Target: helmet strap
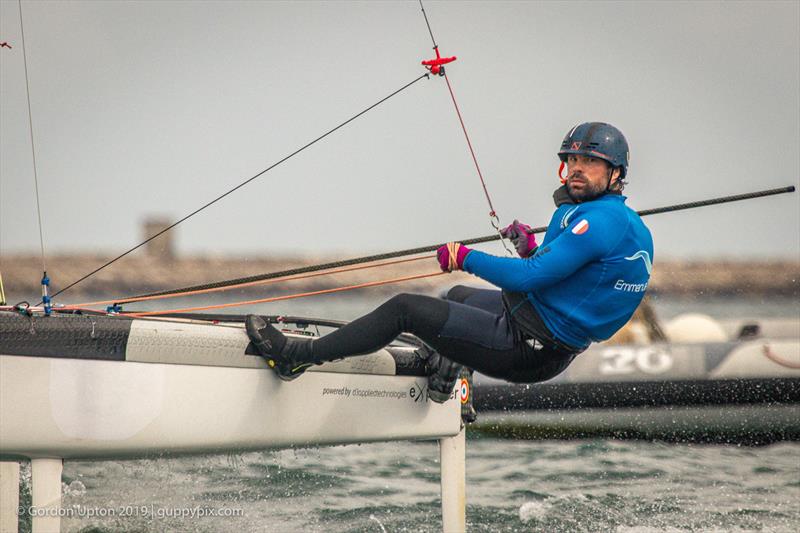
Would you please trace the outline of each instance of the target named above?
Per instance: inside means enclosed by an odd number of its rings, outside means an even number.
[[[562,161],[559,167],[558,172],[558,176],[562,185],[565,185],[567,181],[567,177],[563,176],[562,173],[566,165],[567,164],[563,161]]]
[[[620,167],[615,167],[611,166],[609,172],[608,182],[605,191],[606,193],[617,194],[621,194],[621,191],[616,189],[612,189],[612,183],[614,170]],[[618,177],[616,183],[619,183],[620,178]],[[621,176],[621,170],[620,173]]]
[[[607,185],[604,192],[608,193],[612,192],[611,185],[612,185],[613,173],[613,167],[610,167],[609,173],[608,176],[608,180]]]

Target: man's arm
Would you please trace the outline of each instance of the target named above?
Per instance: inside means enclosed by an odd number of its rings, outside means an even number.
[[[589,214],[576,220],[557,237],[546,245],[540,246],[532,257],[525,259],[495,256],[474,250],[469,253],[463,263],[463,269],[484,279],[503,289],[511,291],[527,292],[540,289],[554,284],[566,278],[588,263],[604,256],[613,246],[612,241],[618,240],[620,228],[616,228],[605,218],[596,214]]]

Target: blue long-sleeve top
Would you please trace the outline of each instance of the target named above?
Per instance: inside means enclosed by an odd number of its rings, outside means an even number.
[[[626,196],[608,194],[587,203],[561,205],[553,215],[543,241],[532,256],[526,259],[494,256],[474,249],[468,254],[462,268],[507,291],[523,292],[556,338],[578,349],[583,349],[591,343],[608,339],[628,321],[644,296],[652,269],[653,245],[651,234],[638,215],[625,204]]]

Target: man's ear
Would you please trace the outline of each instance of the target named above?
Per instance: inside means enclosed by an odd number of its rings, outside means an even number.
[[[618,188],[620,184],[619,180],[621,172],[621,167],[617,167],[612,169],[610,177],[610,189],[614,189]]]

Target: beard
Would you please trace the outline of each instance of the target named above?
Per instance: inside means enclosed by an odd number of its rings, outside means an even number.
[[[606,193],[607,185],[595,185],[583,176],[579,174],[571,174],[568,178],[566,186],[568,194],[573,201],[579,203],[593,200],[605,194]],[[575,184],[576,178],[579,178],[581,182],[579,190],[575,188]]]

